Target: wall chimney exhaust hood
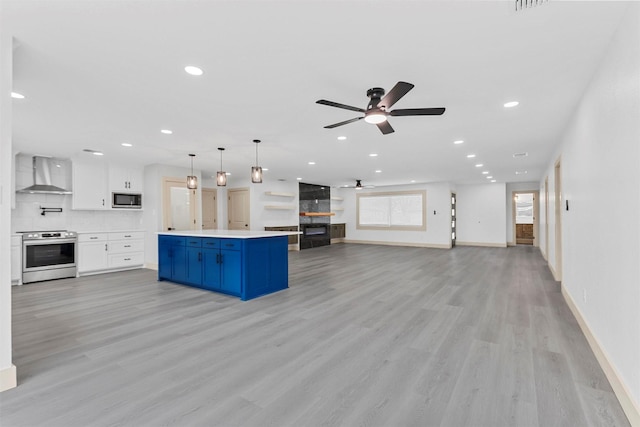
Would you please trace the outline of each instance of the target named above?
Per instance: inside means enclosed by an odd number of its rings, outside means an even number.
[[[68,194],[72,194],[72,192],[56,186],[52,185],[51,174],[51,159],[47,157],[37,156],[32,157],[33,169],[34,185],[25,188],[17,191],[17,193],[42,194],[58,194],[63,195]]]

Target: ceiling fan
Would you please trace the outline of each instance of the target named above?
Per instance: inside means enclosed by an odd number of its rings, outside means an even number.
[[[326,126],[323,128],[330,129],[364,119],[367,123],[376,124],[383,134],[388,134],[394,132],[394,130],[387,120],[387,116],[410,116],[433,115],[442,115],[446,108],[421,108],[389,110],[393,105],[410,91],[414,86],[413,84],[400,81],[384,97],[385,93],[384,88],[372,88],[367,91],[367,96],[371,99],[366,109],[351,106],[322,99],[315,102],[316,103],[363,113],[363,116]]]
[[[355,179],[356,183],[355,186],[343,186],[343,188],[353,188],[356,190],[360,190],[364,188],[375,188],[375,186],[371,185],[366,185],[366,186],[362,184],[361,179]]]

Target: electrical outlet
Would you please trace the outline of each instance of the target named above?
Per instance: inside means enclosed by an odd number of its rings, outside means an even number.
[[[587,300],[587,293],[586,289],[583,288],[583,300],[586,304]]]

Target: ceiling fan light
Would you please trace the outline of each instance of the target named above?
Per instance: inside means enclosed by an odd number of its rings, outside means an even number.
[[[367,114],[364,119],[367,123],[374,124],[379,124],[384,122],[388,119],[387,118],[385,114],[381,112],[374,112],[376,113]]]

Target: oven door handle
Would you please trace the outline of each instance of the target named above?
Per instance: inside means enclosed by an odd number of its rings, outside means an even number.
[[[51,239],[47,240],[35,240],[23,241],[23,246],[45,245],[59,244],[76,243],[78,239]]]

